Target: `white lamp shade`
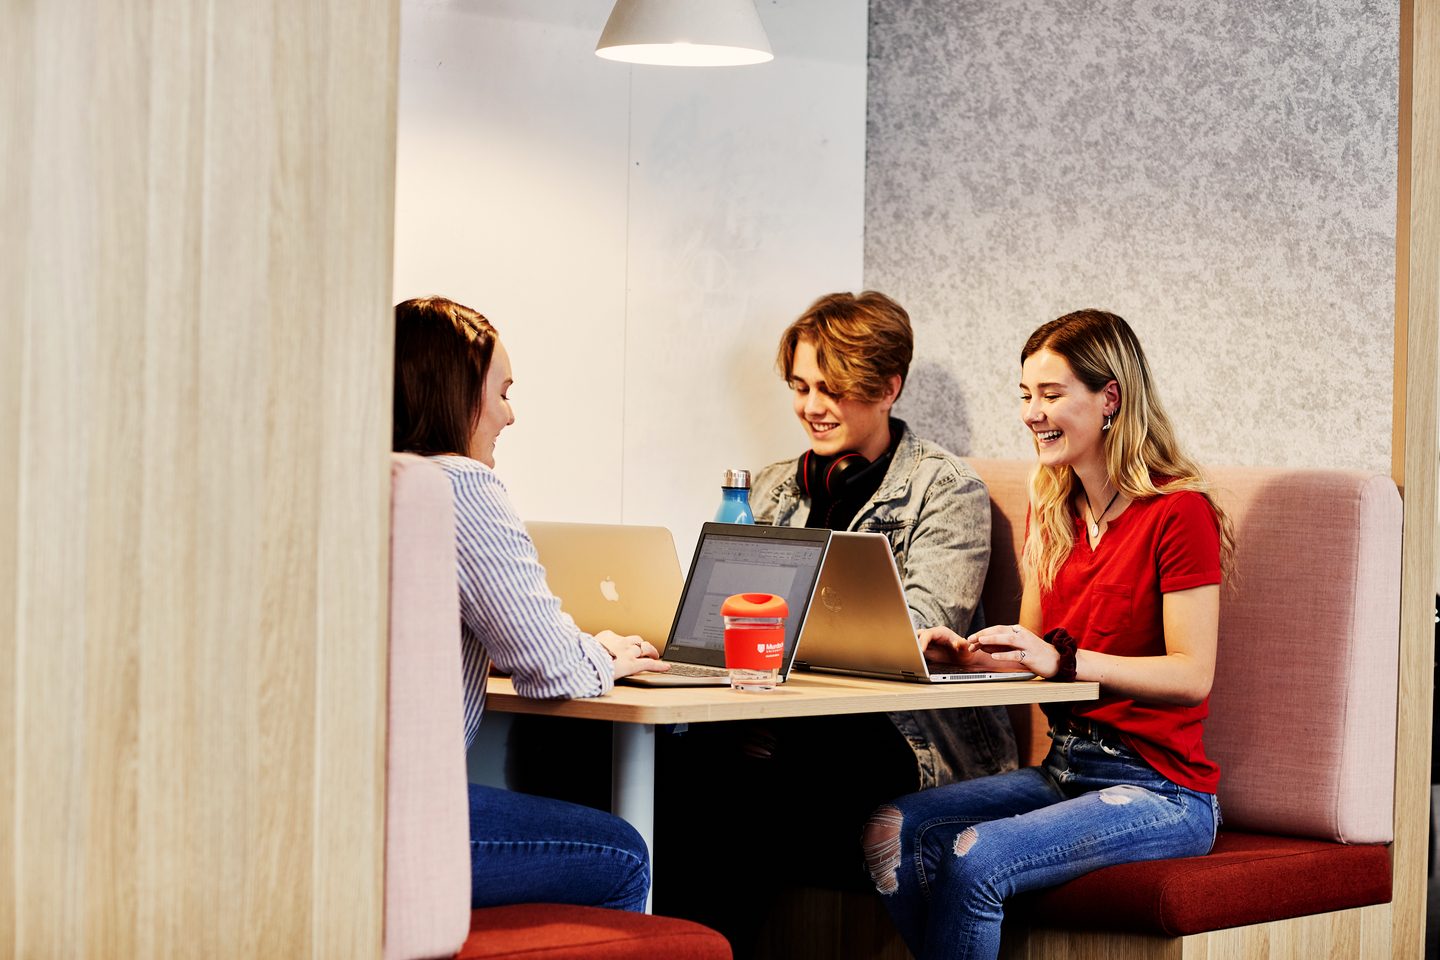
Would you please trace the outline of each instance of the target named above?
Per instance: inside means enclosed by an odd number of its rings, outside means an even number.
[[[760,63],[773,59],[773,54],[752,0],[617,0],[596,48],[597,55],[606,59],[645,64],[692,66],[738,65]]]

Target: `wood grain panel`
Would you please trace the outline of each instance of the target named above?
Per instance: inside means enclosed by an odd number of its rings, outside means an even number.
[[[363,97],[334,97],[324,113],[326,141],[345,153],[383,149],[384,178],[346,163],[327,171],[322,183],[320,239],[334,250],[326,276],[325,342],[327,386],[320,400],[326,424],[349,423],[349,429],[326,431],[320,442],[320,533],[323,541],[349,540],[353,549],[327,559],[316,584],[321,608],[329,612],[320,625],[317,739],[321,744],[354,737],[373,746],[370,751],[323,751],[318,758],[314,880],[315,942],[327,945],[323,955],[362,956],[381,940],[383,922],[383,849],[374,844],[355,844],[354,823],[384,824],[386,647],[369,641],[374,623],[388,624],[388,568],[372,558],[388,557],[390,462],[373,454],[391,446],[390,381],[377,390],[373,372],[392,369],[393,321],[389,306],[392,287],[394,166],[399,15],[395,0],[353,0],[330,15],[323,84],[328,91],[349,89],[356,77],[367,77],[368,91]],[[369,504],[372,515],[355,523],[356,504]],[[374,267],[378,239],[385,269]],[[357,331],[349,317],[371,316]],[[355,463],[374,463],[369,470],[354,470]]]
[[[1348,958],[1389,956],[1390,904],[1375,906],[1230,929],[1185,938],[1185,957],[1236,958],[1240,960],[1279,960],[1284,957],[1302,960],[1344,960]]]
[[[0,352],[0,442],[18,453],[0,466],[0,760],[13,774],[0,784],[0,957],[378,956],[380,946],[386,564],[397,4],[392,0],[200,5],[153,0],[9,4],[0,42],[7,121],[0,133],[4,222],[0,335],[16,349]]]
[[[95,291],[97,218],[92,215],[96,171],[88,138],[90,117],[72,106],[96,91],[95,25],[86,22],[87,12],[68,4],[41,4],[36,11],[33,158],[30,227],[31,260],[23,315],[26,325],[22,375],[19,608],[17,667],[18,726],[16,876],[23,879],[17,899],[17,955],[45,957],[81,952],[85,867],[86,751],[85,595],[91,572],[87,560],[87,426],[94,411],[94,330],[83,319],[96,317]]]
[[[1400,698],[1398,714],[1394,861],[1394,956],[1417,958],[1423,956],[1427,877],[1430,751],[1433,689],[1437,458],[1437,356],[1440,352],[1440,0],[1403,0],[1401,7],[1401,140],[1397,234],[1396,430],[1404,442],[1396,448],[1393,472],[1404,493],[1404,538],[1402,552]]]
[[[84,532],[81,622],[84,723],[83,732],[81,878],[82,927],[75,932],[90,955],[136,956],[137,944],[138,768],[140,701],[139,667],[141,594],[132,578],[140,559],[144,448],[142,393],[131,388],[144,361],[145,274],[146,244],[134,234],[146,221],[149,163],[147,143],[149,28],[143,5],[129,0],[95,7],[92,33],[93,113],[88,117],[65,111],[77,121],[66,148],[84,156],[91,173],[93,222],[90,309],[67,316],[62,325],[69,342],[59,353],[71,356],[84,343],[86,383],[56,384],[79,394],[87,410],[75,418],[85,445],[70,464],[78,490],[64,492],[71,506],[83,505]],[[35,407],[36,428],[54,430],[56,424],[44,424],[45,408]],[[57,272],[52,281],[73,286],[76,278]]]
[[[1191,953],[1185,952],[1189,941],[1143,936],[1132,934],[1065,931],[1040,928],[1024,929],[1018,927],[1005,929],[1000,956],[1007,960],[1119,960],[1191,960]]]
[[[15,10],[0,30],[0,107],[6,120],[0,124],[0,224],[0,301],[0,383],[0,450],[19,451],[21,440],[22,389],[27,325],[24,320],[31,252],[29,244],[29,197],[33,156],[30,146],[34,125],[34,10],[27,7]],[[20,457],[0,457],[0,769],[14,774],[0,776],[0,960],[13,960],[17,955],[17,890],[15,822],[19,785],[17,713],[19,688],[18,638],[20,631],[18,604],[21,548],[20,539]]]
[[[877,894],[806,887],[787,889],[781,892],[757,938],[753,960],[827,960],[839,957],[854,957],[869,960],[908,960],[911,956]]]
[[[1226,929],[1179,938],[1105,932],[1007,928],[1001,955],[1006,960],[1344,960],[1390,956],[1391,904],[1382,905]]]
[[[137,880],[139,954],[145,957],[181,957],[188,936],[197,955],[224,955],[223,940],[237,928],[224,920],[224,884],[241,875],[241,864],[226,861],[222,838],[232,812],[224,808],[227,766],[238,762],[216,717],[223,701],[216,699],[215,665],[223,651],[214,643],[195,642],[206,634],[232,642],[200,594],[201,566],[213,549],[203,529],[208,523],[201,502],[201,437],[219,426],[200,417],[200,345],[205,336],[201,296],[204,210],[206,84],[195,80],[205,74],[209,42],[205,10],[179,4],[155,13],[149,88],[152,100],[166,108],[150,112],[148,140],[152,174],[148,181],[145,356],[139,384],[144,395],[145,495],[140,508],[146,546],[139,565],[142,617],[141,673],[149,688],[168,693],[148,700],[141,718],[139,807],[146,814],[139,823],[141,856]],[[218,864],[213,876],[200,876],[195,862]],[[199,791],[210,782],[218,788],[209,796]]]
[[[1394,911],[1393,904],[1385,904],[1361,910],[1361,939],[1359,957],[1389,957],[1394,955]]]

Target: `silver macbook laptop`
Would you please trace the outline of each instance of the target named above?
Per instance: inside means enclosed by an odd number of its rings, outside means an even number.
[[[624,678],[625,682],[647,686],[726,685],[729,681],[724,665],[723,619],[719,608],[727,596],[745,592],[767,592],[786,598],[788,609],[784,653],[780,670],[781,683],[788,676],[794,660],[798,639],[812,600],[831,533],[827,530],[741,524],[705,523],[702,530],[661,658],[672,666],[668,673],[641,673]]]
[[[681,589],[682,575],[672,535],[664,527],[535,521],[525,524],[545,570],[548,584],[579,628],[593,634],[607,629],[623,635],[635,634],[660,647],[668,634]]]
[[[970,671],[934,672],[919,644],[887,537],[874,533],[835,532],[831,539],[817,590],[800,641],[796,664],[798,668],[917,682],[944,683],[1031,679],[1029,671],[1010,672]]]

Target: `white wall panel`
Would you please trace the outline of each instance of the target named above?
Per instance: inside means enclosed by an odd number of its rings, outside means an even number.
[[[624,481],[626,521],[663,524],[674,530],[682,557],[688,557],[701,522],[714,515],[723,470],[730,466],[758,467],[802,449],[805,443],[773,364],[779,332],[820,293],[857,288],[862,275],[865,109],[866,4],[857,0],[800,0],[760,5],[777,59],[760,67],[677,72],[649,66],[633,69],[632,162]]]
[[[559,519],[619,521],[625,284],[627,75],[592,53],[606,14],[603,2],[472,2],[405,3],[402,8],[399,134],[397,172],[395,298],[439,293],[475,307],[495,323],[512,357],[516,380],[512,394],[518,422],[501,436],[496,463],[523,515]]]
[[[778,334],[817,294],[858,286],[862,269],[867,6],[863,0],[771,0],[758,6],[778,58],[758,67],[708,69],[633,67],[598,59],[592,51],[611,5],[605,0],[408,2],[402,8],[395,298],[441,292],[481,310],[497,324],[515,362],[517,424],[501,437],[497,465],[524,516],[667,525],[687,561],[698,527],[718,503],[720,472],[729,465],[758,467],[804,444],[772,364]]]

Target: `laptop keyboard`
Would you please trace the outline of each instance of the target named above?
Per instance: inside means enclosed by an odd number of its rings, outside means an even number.
[[[693,677],[709,677],[728,676],[727,670],[723,668],[672,662],[671,669],[667,671],[670,675]]]

